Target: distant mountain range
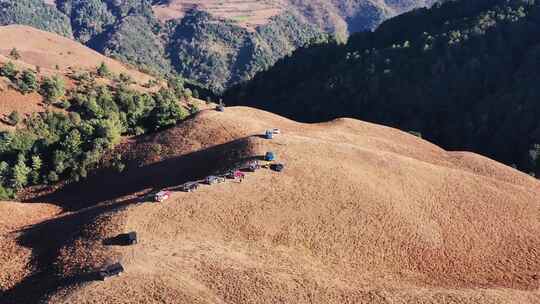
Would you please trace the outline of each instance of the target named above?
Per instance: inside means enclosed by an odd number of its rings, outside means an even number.
[[[159,73],[177,72],[185,77],[199,82],[216,91],[221,91],[227,87],[250,78],[258,71],[268,68],[277,60],[301,46],[327,40],[328,35],[336,36],[340,40],[344,40],[350,32],[372,29],[389,17],[420,6],[431,5],[435,0],[314,0],[235,1],[133,0],[120,1],[112,0],[9,0],[0,2],[0,25],[25,24],[71,37],[102,53],[132,64],[144,70]]]

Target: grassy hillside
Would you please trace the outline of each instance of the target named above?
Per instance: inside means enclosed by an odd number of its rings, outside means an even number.
[[[1,285],[6,274],[0,274],[0,287],[4,293],[3,303],[206,303],[318,303],[322,304],[365,303],[489,304],[494,303],[535,304],[540,300],[538,288],[540,229],[538,222],[540,206],[540,182],[516,170],[472,153],[452,153],[404,132],[351,119],[342,119],[320,124],[301,124],[267,112],[244,107],[227,107],[225,112],[203,111],[174,127],[154,134],[133,138],[119,146],[117,152],[129,160],[123,172],[107,172],[32,201],[47,202],[46,206],[35,204],[0,203],[0,211],[12,214],[0,230],[8,232],[0,241],[0,246],[11,250],[0,252],[0,268],[12,270],[14,284]],[[260,157],[271,150],[286,169],[280,173],[265,169],[247,175],[243,182],[229,180],[212,186],[203,185],[195,192],[187,193],[176,190],[184,182],[203,178]],[[103,282],[94,279],[93,273],[101,267],[119,261],[125,268],[123,275]],[[120,246],[111,242],[118,234],[137,231],[138,245]],[[161,203],[152,203],[152,193],[161,189],[172,190],[171,198]],[[281,128],[282,134],[269,141],[258,136],[267,128]],[[64,212],[56,216],[50,205],[61,207]],[[161,147],[159,152],[148,147]]]
[[[374,1],[370,0],[355,1],[345,0],[321,1],[284,0],[262,1],[221,1],[207,0],[194,2],[181,0],[165,1],[135,0],[126,1],[104,0],[61,0],[45,5],[42,0],[3,1],[0,13],[0,25],[17,23],[31,25],[68,36],[72,35],[79,41],[100,52],[136,66],[145,71],[157,74],[178,73],[182,76],[204,84],[210,89],[219,92],[236,83],[250,78],[257,72],[270,66],[276,61],[299,47],[324,39],[327,34],[345,39],[350,31],[372,29],[384,19],[412,8],[431,4],[431,0]]]
[[[226,102],[259,107],[303,121],[322,121],[336,117],[351,116],[420,133],[424,137],[449,149],[472,150],[517,167],[526,172],[540,174],[540,111],[538,83],[540,35],[540,4],[529,1],[448,1],[431,9],[422,9],[391,19],[383,24],[373,33],[354,34],[346,45],[322,45],[300,50],[290,57],[282,60],[267,72],[260,73],[251,81],[230,90],[226,95]]]
[[[64,182],[80,180],[97,167],[101,157],[127,136],[139,135],[169,127],[198,110],[199,102],[192,99],[193,92],[184,87],[184,82],[178,78],[170,78],[165,82],[127,67],[65,37],[23,26],[0,27],[0,131],[0,172],[0,198],[5,199],[13,196],[18,192],[31,185],[53,185]],[[122,170],[122,164],[118,161],[114,164],[118,170]]]

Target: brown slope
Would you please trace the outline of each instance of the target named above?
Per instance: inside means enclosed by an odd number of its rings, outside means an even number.
[[[394,16],[419,7],[431,6],[436,1],[432,0],[332,0],[268,0],[264,1],[256,0],[204,0],[200,1],[186,0],[172,0],[159,2],[152,7],[158,20],[165,21],[184,17],[187,10],[194,9],[205,11],[216,17],[231,20],[248,29],[254,29],[269,22],[274,17],[284,13],[293,11],[304,17],[311,23],[336,34],[345,35],[351,30],[356,32],[357,28],[348,28],[349,25],[353,25],[357,17],[363,18],[362,23],[369,23],[368,14],[373,14],[373,9],[377,10],[386,18]]]
[[[77,42],[61,36],[26,26],[16,25],[0,26],[0,65],[10,61],[14,63],[19,70],[28,69],[36,70],[39,65],[41,71],[40,76],[60,75],[64,77],[68,86],[73,85],[73,81],[69,78],[69,74],[85,71],[94,71],[102,62],[106,63],[112,73],[118,74],[123,73],[131,76],[134,81],[139,83],[131,87],[138,90],[146,90],[139,85],[149,82],[152,77],[104,56],[86,47]],[[13,111],[17,111],[21,114],[25,115],[44,110],[43,98],[38,93],[26,94],[19,93],[8,79],[0,76],[0,119],[4,120]],[[21,56],[20,60],[15,60],[9,56],[13,47],[17,49]],[[14,129],[0,121],[0,129]],[[99,79],[104,83],[110,82],[105,79]]]
[[[5,290],[11,288],[22,281],[35,270],[32,261],[32,252],[30,249],[20,245],[17,240],[22,235],[21,231],[26,227],[43,221],[54,216],[60,212],[60,208],[52,205],[44,204],[26,204],[14,202],[4,202],[0,201],[0,215],[2,215],[0,221],[0,269],[3,269],[0,273],[0,294]]]
[[[43,31],[27,26],[18,25],[0,26],[0,62],[6,61],[12,48],[16,48],[21,55],[20,64],[31,67],[40,66],[42,69],[51,73],[58,73],[56,67],[58,64],[60,72],[66,73],[70,70],[78,71],[83,70],[93,70],[103,62],[107,64],[112,72],[117,74],[122,73],[130,75],[135,81],[143,83],[151,79],[151,77],[135,70],[127,67],[119,62],[104,56],[85,46],[77,42],[56,34]]]
[[[491,160],[469,153],[450,153],[411,135],[392,129],[350,119],[341,119],[329,123],[310,125],[296,123],[266,112],[247,108],[228,108],[225,113],[206,111],[179,126],[156,135],[135,140],[129,146],[136,158],[145,160],[139,169],[132,168],[114,180],[103,180],[100,191],[111,193],[109,202],[78,211],[67,221],[81,224],[72,230],[73,238],[56,244],[48,262],[58,264],[57,275],[73,279],[57,290],[48,290],[50,303],[416,303],[535,303],[539,302],[540,182]],[[245,158],[272,150],[287,167],[283,174],[264,170],[249,175],[243,183],[229,182],[201,189],[191,194],[175,192],[170,200],[161,204],[134,204],[146,199],[115,199],[119,186],[135,192],[156,186],[174,186],[188,176],[193,177]],[[118,258],[126,268],[125,276],[105,282],[74,280],[83,272]],[[105,238],[133,230],[139,233],[140,243],[133,247],[106,247],[100,242]],[[270,141],[254,136],[269,127],[282,128],[283,134]],[[52,234],[63,226],[62,218],[55,223],[31,232]],[[147,157],[151,143],[163,145],[161,158]],[[22,289],[15,288],[11,296],[16,299]],[[80,200],[85,200],[88,193],[80,193]]]

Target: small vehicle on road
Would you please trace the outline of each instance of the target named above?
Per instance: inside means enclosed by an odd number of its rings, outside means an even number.
[[[261,168],[261,166],[258,161],[251,161],[253,162],[249,162],[247,165],[243,170],[250,172],[254,172],[259,169]]]
[[[155,202],[162,202],[166,200],[170,197],[170,191],[159,191],[159,192],[155,194],[154,199]]]
[[[282,164],[271,164],[270,167],[271,170],[278,172],[282,172],[284,169],[284,165]]]
[[[124,270],[123,266],[119,263],[115,263],[115,264],[110,265],[103,268],[98,272],[98,278],[102,281],[104,281],[109,278],[115,276],[120,276],[124,271]]]
[[[195,182],[189,182],[180,186],[180,190],[184,192],[192,192],[198,189],[199,185],[199,183]]]
[[[125,246],[134,245],[138,243],[137,234],[136,232],[131,232],[127,233],[118,235],[117,239],[119,244]]]
[[[204,179],[204,183],[211,185],[223,182],[225,181],[225,178],[218,176],[209,176]]]
[[[272,152],[267,152],[265,155],[265,161],[274,161],[276,158],[275,154]]]
[[[241,179],[245,177],[245,173],[244,173],[239,170],[232,170],[228,172],[227,172],[225,176],[229,179]]]

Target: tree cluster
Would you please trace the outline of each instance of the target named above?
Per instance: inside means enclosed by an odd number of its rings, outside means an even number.
[[[61,98],[68,104],[61,107],[67,109],[68,115],[51,109],[41,113],[34,113],[24,121],[24,126],[9,132],[0,132],[0,198],[12,197],[17,191],[29,185],[52,184],[62,180],[75,181],[85,177],[98,166],[102,155],[119,143],[122,136],[138,135],[172,126],[189,115],[188,110],[179,105],[179,100],[186,97],[181,80],[169,81],[178,85],[172,89],[163,88],[155,93],[143,93],[130,89],[126,83],[122,82],[115,86],[99,85],[92,74],[85,73],[73,76],[78,81],[74,89],[66,90],[61,76],[45,77],[41,80],[40,92],[45,100],[57,106],[61,106],[58,102]],[[127,81],[128,77],[124,75],[122,80]]]

